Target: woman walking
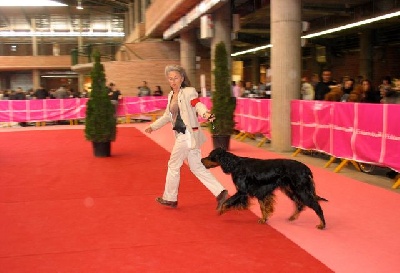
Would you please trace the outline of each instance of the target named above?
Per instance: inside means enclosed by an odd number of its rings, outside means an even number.
[[[177,65],[168,65],[165,69],[165,74],[171,87],[171,91],[168,96],[168,103],[164,114],[144,131],[150,133],[162,127],[167,124],[172,123],[172,127],[175,135],[175,142],[168,163],[168,168],[163,196],[156,198],[156,201],[162,205],[175,208],[178,204],[178,191],[180,180],[180,169],[185,159],[187,159],[192,172],[211,192],[217,198],[217,211],[226,199],[228,192],[224,188],[216,179],[209,170],[205,168],[201,161],[201,152],[200,148],[204,143],[207,140],[201,130],[197,116],[198,115],[212,122],[215,118],[204,104],[200,102],[197,91],[192,87],[184,69]]]

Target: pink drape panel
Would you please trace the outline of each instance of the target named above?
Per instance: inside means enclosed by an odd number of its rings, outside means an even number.
[[[292,146],[299,148],[321,151],[336,157],[374,164],[389,167],[400,172],[400,114],[400,105],[392,104],[343,103],[339,103],[318,101],[308,101],[296,100],[291,102],[291,110]]]
[[[0,122],[21,122],[28,121],[32,122],[41,121],[67,120],[78,119],[84,119],[86,112],[86,103],[88,99],[80,98],[75,98],[71,99],[57,99],[35,100],[0,100]],[[167,102],[167,97],[126,97],[119,101],[117,112],[120,117],[128,114],[134,114],[147,113],[165,109]]]
[[[81,119],[85,118],[86,106],[87,99],[74,98],[61,100],[59,99],[35,100],[0,100],[0,122],[21,122],[26,121],[30,122],[43,121],[64,120]],[[270,99],[259,99],[237,98],[237,106],[235,112],[236,129],[242,131],[253,133],[262,133],[270,138]],[[118,116],[123,116],[131,114],[139,114],[148,113],[160,110],[164,110],[167,104],[167,96],[157,97],[150,96],[148,97],[125,97],[119,101],[117,112]],[[212,100],[208,97],[201,97],[200,99],[210,110],[212,107]],[[205,120],[200,118],[201,122]]]
[[[43,121],[66,120],[85,118],[86,104],[87,99],[82,99],[74,98],[72,99],[62,99],[64,100],[57,99],[35,100],[0,100],[0,122],[19,122],[32,121],[30,122]]]
[[[250,133],[261,133],[270,138],[271,134],[270,127],[270,99],[257,99],[241,98],[237,98],[236,103],[235,115],[236,129],[242,131]]]
[[[385,104],[343,103],[317,101],[295,100],[291,102],[291,116],[292,146],[299,148],[321,151],[336,157],[385,166],[400,171],[400,105]],[[48,121],[59,120],[84,119],[87,99],[59,99],[36,100],[0,100],[0,122]],[[261,133],[270,138],[271,134],[270,125],[270,99],[261,99],[237,98],[237,106],[235,112],[236,129],[250,133]],[[153,112],[159,110],[164,110],[167,104],[167,97],[124,97],[118,104],[118,115],[137,114]],[[207,97],[199,98],[208,108],[212,108],[212,100]]]
[[[235,124],[235,129],[246,132],[251,133],[261,133],[269,138],[271,137],[270,124],[270,99],[261,99],[237,98],[236,101],[235,117],[234,117],[236,125]],[[201,97],[200,99],[210,110],[212,107],[212,99],[209,97]]]
[[[149,96],[147,97],[124,97],[120,102],[118,108],[118,112],[117,112],[119,116],[123,116],[129,114],[136,114],[147,113],[156,111],[160,110],[164,110],[167,104],[167,96]]]

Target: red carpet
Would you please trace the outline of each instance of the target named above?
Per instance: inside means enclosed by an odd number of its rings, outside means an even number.
[[[178,210],[168,209],[157,204],[154,199],[162,193],[169,153],[135,128],[119,128],[117,140],[112,146],[112,158],[93,158],[90,142],[84,140],[82,129],[75,130],[0,132],[0,272],[10,273],[15,272],[223,272],[333,272],[323,264],[269,225],[258,225],[256,216],[249,211],[233,212],[218,217],[215,210],[215,199],[190,172],[187,166],[183,167]],[[310,235],[324,236],[324,231],[315,230],[316,216],[309,221],[304,217],[306,223],[301,222],[294,228],[307,229]],[[167,139],[168,135],[156,131],[159,137]],[[286,221],[287,226],[294,226]]]
[[[330,201],[322,203],[327,223],[327,230],[319,231],[313,227],[318,223],[318,219],[313,211],[309,209],[305,210],[297,220],[289,223],[287,219],[293,209],[293,204],[289,199],[278,192],[275,211],[267,224],[280,232],[337,273],[361,272],[366,273],[388,273],[397,272],[400,267],[400,261],[398,252],[400,240],[396,233],[400,228],[400,211],[398,207],[400,203],[400,195],[396,193],[346,177],[339,173],[334,173],[332,168],[326,169],[310,166],[314,174],[318,194],[328,199]],[[249,156],[259,158],[274,158],[282,156],[235,140],[231,142],[231,152],[243,156]],[[169,150],[173,144],[171,129],[166,127],[151,134],[152,139]],[[223,174],[221,170],[216,168],[211,171],[229,190],[231,194],[235,192],[230,176]],[[206,156],[213,148],[210,138],[202,151]],[[252,209],[256,215],[260,215],[259,207],[256,201]],[[144,130],[146,124],[139,124],[137,128]],[[220,216],[224,218],[229,214]],[[319,272],[311,270],[310,272]]]

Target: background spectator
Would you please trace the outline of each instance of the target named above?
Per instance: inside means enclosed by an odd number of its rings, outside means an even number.
[[[34,97],[37,99],[45,99],[49,98],[49,92],[42,86],[41,86],[37,89],[36,90],[34,94]]]
[[[392,85],[386,86],[388,85],[384,86],[381,85],[380,89],[381,101],[383,103],[390,103],[399,104],[400,102],[400,81],[399,79],[395,79],[393,82],[393,87]]]
[[[21,87],[18,87],[15,93],[14,100],[26,100],[26,95],[24,91]],[[27,122],[19,122],[19,124],[21,127],[25,127],[28,126]]]
[[[120,90],[118,89],[117,88],[114,83],[110,83],[108,87],[109,91],[108,90],[108,95],[110,99],[112,104],[114,105],[115,109],[115,113],[117,113],[119,99],[123,98],[122,97],[122,94]]]
[[[145,81],[143,81],[141,86],[138,87],[139,91],[138,96],[141,97],[146,96],[150,96],[151,92],[150,88],[147,86],[147,82]]]
[[[62,86],[54,92],[54,95],[53,93],[54,98],[59,99],[64,99],[69,98],[69,94],[67,88],[66,90],[65,86]]]
[[[161,86],[157,85],[153,93],[153,96],[163,96],[163,92],[161,88]]]
[[[366,80],[363,80],[361,84],[363,92],[363,97],[362,102],[371,103],[380,103],[380,93],[373,88],[371,83],[369,80],[365,79]]]
[[[343,94],[343,95],[340,101],[345,102],[347,101],[350,94],[353,91],[354,87],[354,79],[350,78],[344,82],[343,88],[342,86]]]
[[[309,81],[307,77],[303,77],[301,81],[301,91],[302,99],[305,100],[314,100],[314,89],[310,82]]]
[[[72,88],[69,89],[70,97],[75,98],[80,98],[81,96],[81,92],[78,91],[80,90],[75,90]]]
[[[318,83],[315,88],[315,100],[324,100],[327,93],[331,91],[329,90],[338,84],[336,82],[332,80],[332,74],[330,70],[326,69],[322,71],[322,81],[318,82]]]

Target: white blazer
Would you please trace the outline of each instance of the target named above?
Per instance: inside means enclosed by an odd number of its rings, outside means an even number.
[[[192,87],[188,87],[184,88],[181,88],[178,94],[178,105],[180,110],[180,114],[183,121],[186,127],[186,134],[190,133],[190,148],[193,149],[197,148],[198,149],[203,145],[206,140],[206,138],[202,130],[198,121],[198,115],[203,117],[208,110],[206,106],[199,100],[197,91]],[[171,91],[168,96],[168,101],[167,106],[163,115],[150,125],[151,129],[156,130],[162,127],[169,122],[172,125],[172,116],[170,112],[170,102],[174,91]],[[178,133],[174,130],[175,134]]]

